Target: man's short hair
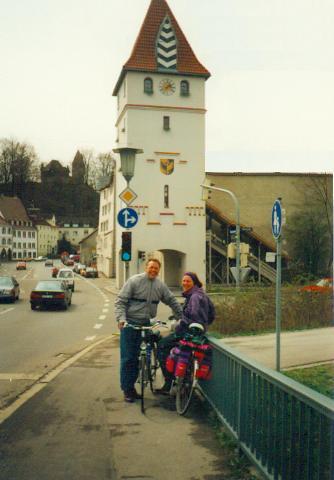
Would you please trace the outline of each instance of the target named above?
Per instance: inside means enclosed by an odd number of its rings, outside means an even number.
[[[158,264],[159,266],[159,268],[161,268],[161,264],[160,260],[159,260],[156,258],[149,258],[146,262],[146,267],[150,262],[154,262]]]

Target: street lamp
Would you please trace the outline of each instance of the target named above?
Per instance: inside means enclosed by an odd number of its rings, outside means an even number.
[[[134,174],[135,164],[135,158],[137,153],[143,153],[142,149],[133,148],[129,147],[121,147],[119,148],[113,149],[113,153],[119,153],[121,162],[121,172],[128,185]]]
[[[232,198],[234,202],[235,206],[236,220],[236,288],[239,289],[240,283],[240,209],[239,202],[237,198],[234,193],[229,190],[217,187],[206,184],[204,179],[204,183],[200,185],[204,189],[209,190],[213,190],[218,191],[229,194]],[[204,195],[202,200],[207,200]]]

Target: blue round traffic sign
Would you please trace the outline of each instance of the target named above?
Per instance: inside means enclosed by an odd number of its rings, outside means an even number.
[[[134,209],[130,208],[122,208],[118,213],[117,218],[119,225],[123,227],[124,228],[132,228],[137,224],[138,220],[138,215],[136,211]]]
[[[282,222],[282,211],[281,204],[279,200],[276,200],[273,206],[272,211],[272,232],[275,239],[279,238],[281,234]]]

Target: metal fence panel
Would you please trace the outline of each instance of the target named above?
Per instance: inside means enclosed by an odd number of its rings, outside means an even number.
[[[213,374],[211,380],[200,382],[200,389],[214,408],[219,417],[239,443],[240,447],[258,467],[269,480],[334,480],[333,459],[334,416],[334,401],[273,370],[264,367],[215,339],[209,338],[213,349]]]

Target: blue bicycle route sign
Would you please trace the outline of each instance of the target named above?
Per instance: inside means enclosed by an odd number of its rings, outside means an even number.
[[[118,212],[117,219],[120,226],[124,228],[132,228],[136,225],[138,221],[138,217],[137,213],[134,209],[130,208],[123,208]]]
[[[272,232],[275,239],[279,238],[281,234],[282,222],[282,210],[280,201],[277,199],[274,203],[272,210]]]

